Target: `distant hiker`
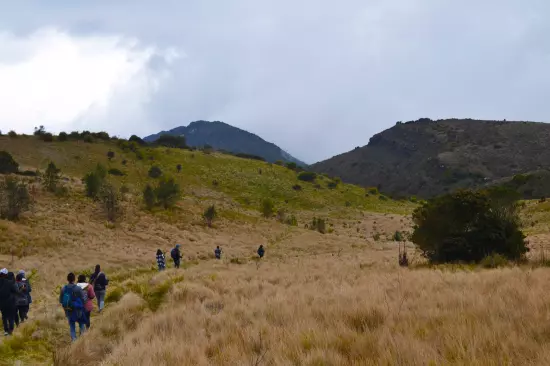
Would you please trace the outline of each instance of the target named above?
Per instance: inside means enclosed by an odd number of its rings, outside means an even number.
[[[93,286],[93,288],[98,304],[98,311],[100,312],[103,310],[106,291],[106,288],[109,282],[105,274],[101,270],[100,264],[96,265],[94,273],[90,276],[90,282]]]
[[[29,310],[29,304],[28,285],[23,275],[24,274],[19,273],[16,277],[16,284],[19,292],[15,295],[16,301],[16,305],[15,322],[17,326],[22,323],[27,319],[27,314]]]
[[[32,287],[29,280],[26,278],[26,274],[24,270],[20,270],[18,273],[18,275],[22,275],[23,279],[23,280],[26,284],[27,294],[29,306],[32,304],[32,298],[31,294],[32,290]]]
[[[214,252],[215,256],[215,258],[219,260],[220,259],[221,259],[222,250],[221,250],[219,246],[217,246]]]
[[[81,288],[83,294],[83,298],[84,308],[86,315],[86,328],[89,329],[90,327],[91,313],[93,309],[93,300],[96,296],[94,291],[93,286],[86,282],[86,276],[82,274],[78,276],[78,281],[77,286]]]
[[[158,249],[156,254],[156,258],[158,267],[158,270],[161,271],[165,269],[166,267],[165,256],[161,249]]]
[[[0,310],[2,317],[4,331],[4,335],[7,336],[12,334],[14,329],[15,323],[15,297],[18,291],[16,285],[13,281],[8,278],[8,273],[12,273],[5,268],[0,270]]]
[[[181,259],[182,257],[180,249],[180,244],[177,244],[171,251],[171,257],[174,262],[174,264],[175,268],[179,268],[180,266]]]
[[[61,289],[59,301],[65,311],[65,314],[68,320],[70,328],[70,333],[72,341],[76,341],[77,337],[76,332],[76,323],[79,323],[80,335],[84,335],[86,324],[87,323],[84,305],[82,289],[74,283],[76,278],[74,273],[68,273],[67,280],[68,284]]]
[[[260,245],[257,251],[257,253],[259,256],[259,258],[263,258],[264,254],[265,254],[265,250],[263,246],[264,245]]]

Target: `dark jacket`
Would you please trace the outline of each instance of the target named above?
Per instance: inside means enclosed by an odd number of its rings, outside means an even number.
[[[15,309],[16,296],[19,292],[16,283],[6,278],[0,278],[0,309]]]
[[[90,284],[91,282],[94,286],[94,291],[104,291],[109,282],[106,276],[103,272],[95,272],[91,275],[90,280]]]
[[[15,298],[16,306],[21,307],[27,306],[29,305],[28,284],[24,281],[19,281],[15,283],[17,284],[18,292],[19,293],[15,294]]]
[[[263,247],[262,245],[261,247],[259,247],[257,252],[260,258],[264,256],[265,252],[264,248]]]
[[[171,250],[171,256],[174,261],[179,261],[182,257],[181,253],[179,248],[175,247]]]

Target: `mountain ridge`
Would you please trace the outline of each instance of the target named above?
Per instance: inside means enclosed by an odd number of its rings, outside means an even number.
[[[144,137],[144,141],[152,142],[159,138],[162,134],[179,135],[184,135],[189,146],[194,146],[198,147],[209,145],[218,150],[224,150],[234,153],[241,153],[259,156],[272,163],[278,160],[285,162],[292,162],[304,167],[309,165],[296,158],[275,144],[265,140],[257,135],[247,131],[220,121],[208,121],[200,120],[192,122],[187,126],[181,126]]]
[[[433,121],[427,118],[403,123],[399,122],[394,126],[372,136],[367,145],[314,164],[310,168],[317,172],[338,176],[344,181],[365,186],[375,186],[386,193],[395,196],[416,196],[428,198],[461,188],[478,188],[499,180],[543,169],[550,169],[550,152],[547,148],[547,144],[550,139],[550,125],[542,122],[475,120],[471,119],[444,119]]]

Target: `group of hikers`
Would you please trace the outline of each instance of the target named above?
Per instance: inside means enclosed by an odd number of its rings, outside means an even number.
[[[175,268],[180,268],[182,256],[180,248],[181,248],[181,244],[177,244],[170,252],[171,259],[173,260]],[[166,269],[166,258],[164,252],[160,249],[158,249],[156,255],[157,266],[159,271]],[[220,260],[222,255],[222,250],[218,245],[214,251],[214,255],[217,260]],[[264,245],[260,245],[257,251],[259,258],[263,258],[265,254],[265,250],[263,246]]]
[[[11,335],[16,327],[21,323],[28,319],[28,315],[29,309],[32,299],[30,294],[32,290],[30,283],[25,277],[25,270],[20,270],[17,275],[5,268],[0,270],[0,309],[2,317],[3,327],[5,336]]]
[[[67,277],[67,284],[61,290],[59,298],[59,302],[65,311],[65,315],[69,323],[71,338],[74,342],[77,338],[76,329],[76,322],[79,325],[80,335],[90,328],[91,316],[93,309],[93,299],[96,298],[98,305],[98,312],[101,312],[104,308],[106,289],[109,282],[106,275],[102,272],[99,263],[95,269],[88,282],[86,275],[80,274],[77,279],[75,274],[71,272]]]
[[[67,275],[67,284],[62,287],[59,297],[59,302],[63,308],[69,324],[71,338],[74,342],[77,338],[76,325],[78,323],[80,335],[90,328],[92,311],[94,306],[92,300],[96,298],[99,314],[104,309],[106,290],[109,280],[98,263],[88,281],[86,274],[76,275],[72,272]],[[31,293],[32,289],[29,281],[25,276],[25,271],[20,270],[17,275],[3,267],[0,271],[0,306],[5,336],[11,335],[16,326],[28,319],[29,306],[32,302]],[[170,252],[175,268],[180,268],[182,256],[181,245],[177,244]],[[166,269],[166,258],[162,250],[158,249],[156,258],[159,271]],[[222,252],[221,248],[217,246],[214,251],[214,255],[217,260],[221,260]],[[265,254],[265,248],[261,244],[257,251],[259,258],[263,258]]]

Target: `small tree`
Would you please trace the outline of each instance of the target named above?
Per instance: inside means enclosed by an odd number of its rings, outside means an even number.
[[[34,135],[36,136],[40,136],[46,133],[45,127],[42,125],[38,127],[35,127],[34,130]]]
[[[112,151],[108,151],[107,156],[109,161],[110,161],[115,157],[115,153]]]
[[[86,187],[86,196],[96,199],[99,198],[99,194],[105,179],[107,173],[105,169],[102,165],[98,164],[94,171],[87,173],[83,179],[83,181]]]
[[[136,135],[132,135],[129,139],[128,141],[130,142],[134,142],[138,144],[139,145],[146,145],[146,142],[142,139]]]
[[[267,198],[262,201],[261,208],[262,215],[266,218],[271,218],[273,215],[274,209],[274,205],[272,201],[269,199]]]
[[[43,176],[43,182],[42,182],[45,189],[50,192],[56,192],[58,184],[61,178],[60,173],[61,170],[57,168],[55,164],[52,162],[50,162]]]
[[[293,162],[288,162],[290,163],[286,163],[286,167],[291,170],[296,170],[297,168],[297,164]]]
[[[157,199],[159,204],[166,209],[173,207],[177,202],[180,198],[181,194],[180,186],[175,182],[174,178],[163,178],[159,183],[155,190],[155,195]]]
[[[148,184],[145,188],[143,192],[143,197],[145,205],[148,210],[152,210],[155,204],[156,200],[155,192],[151,185]]]
[[[181,164],[177,164],[176,168],[178,173],[180,173],[182,169],[182,165]]]
[[[217,213],[214,205],[210,205],[205,211],[203,215],[203,217],[208,226],[208,227],[212,227],[212,224],[214,220],[217,216]]]
[[[17,172],[18,170],[19,165],[7,151],[0,151],[0,174],[12,174]]]
[[[120,198],[118,190],[113,186],[109,183],[104,183],[101,188],[100,195],[100,200],[108,221],[115,222],[122,214],[122,208],[120,204]]]
[[[21,213],[30,210],[32,203],[31,197],[28,190],[26,182],[8,176],[5,180],[0,182],[0,218],[15,221],[19,219]]]
[[[317,176],[316,173],[312,172],[302,172],[298,174],[298,179],[302,181],[309,182],[314,182]]]
[[[68,134],[65,132],[60,132],[58,136],[57,140],[61,142],[64,142],[68,140]]]
[[[17,138],[18,136],[16,132],[12,130],[8,132],[8,136],[11,138]]]
[[[153,166],[149,169],[148,173],[149,177],[156,179],[157,178],[161,177],[162,173],[161,169],[157,166]]]

